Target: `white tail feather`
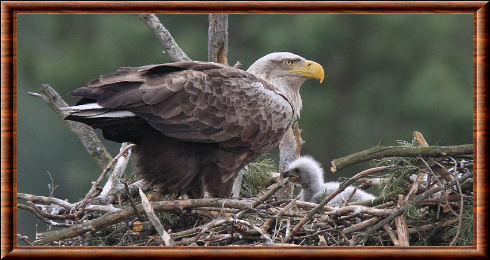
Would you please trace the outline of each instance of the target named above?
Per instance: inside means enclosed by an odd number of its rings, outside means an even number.
[[[88,104],[66,107],[60,109],[66,113],[75,116],[83,117],[88,118],[117,118],[133,117],[137,116],[132,112],[123,110],[111,111],[108,109],[102,107],[96,103],[88,103]]]

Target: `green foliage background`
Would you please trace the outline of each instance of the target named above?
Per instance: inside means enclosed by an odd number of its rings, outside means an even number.
[[[301,90],[304,105],[300,121],[306,143],[302,152],[313,156],[328,170],[330,160],[374,146],[382,140],[386,145],[395,145],[398,139],[410,140],[413,129],[421,131],[430,144],[450,145],[472,143],[472,89],[472,14],[230,14],[229,19],[229,64],[241,61],[244,69],[261,56],[274,51],[290,51],[322,64],[327,72],[323,85],[313,80],[306,81]],[[57,188],[54,196],[76,202],[83,197],[100,173],[79,142],[41,99],[25,95],[28,91],[37,92],[42,83],[49,83],[72,105],[76,100],[67,96],[68,92],[83,85],[102,74],[112,72],[123,66],[137,66],[171,61],[161,53],[162,47],[152,33],[135,14],[20,14],[17,18],[17,187],[19,192],[48,195],[49,171]],[[183,50],[194,60],[207,60],[207,14],[162,14],[158,16]],[[18,211],[18,233],[34,237],[35,223],[40,223],[29,213]],[[344,169],[340,174],[351,177],[361,166]],[[105,142],[114,156],[118,150],[119,144]],[[326,180],[332,180],[342,176],[330,174],[327,170]],[[46,230],[46,225],[41,223],[38,228],[40,232]],[[270,154],[275,160],[277,152]]]

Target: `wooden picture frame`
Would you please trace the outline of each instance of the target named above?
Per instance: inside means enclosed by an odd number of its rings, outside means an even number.
[[[385,257],[485,257],[488,245],[487,236],[488,179],[487,175],[488,121],[487,99],[488,95],[488,1],[395,1],[319,2],[281,1],[259,2],[228,1],[224,2],[213,1],[155,2],[114,2],[110,1],[86,2],[17,2],[1,2],[2,22],[1,28],[2,41],[1,100],[2,104],[1,117],[1,189],[2,193],[1,204],[1,257],[18,258],[44,257],[42,258],[120,257],[142,258],[153,257],[232,257],[236,256],[261,257]],[[409,247],[405,248],[383,247],[289,247],[282,248],[266,247],[242,247],[238,248],[222,247],[177,247],[167,248],[153,247],[149,248],[105,247],[101,248],[85,247],[74,248],[17,246],[16,237],[16,179],[16,58],[16,15],[22,13],[156,13],[160,12],[173,13],[205,13],[218,12],[241,13],[417,13],[473,13],[473,80],[473,100],[474,104],[473,117],[473,135],[476,179],[474,189],[475,198],[474,209],[474,247]]]

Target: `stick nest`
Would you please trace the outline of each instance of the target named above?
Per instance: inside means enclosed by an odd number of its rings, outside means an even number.
[[[228,246],[232,245],[297,246],[351,246],[355,245],[376,246],[410,245],[426,246],[463,245],[473,245],[473,155],[452,156],[424,157],[392,157],[373,160],[374,167],[387,166],[383,172],[358,179],[356,185],[380,195],[376,200],[354,204],[347,201],[336,207],[323,206],[292,235],[292,231],[318,204],[301,201],[293,197],[280,198],[277,192],[285,187],[288,181],[280,178],[271,178],[271,160],[257,162],[247,166],[251,174],[244,178],[240,198],[226,199],[177,199],[171,196],[156,199],[151,192],[147,194],[156,215],[171,238],[169,246]],[[46,224],[47,232],[37,232],[34,239],[17,234],[19,240],[32,245],[75,246],[163,246],[163,242],[141,205],[141,199],[130,184],[125,191],[105,198],[97,197],[90,199],[81,212],[77,207],[81,202],[72,204],[52,197],[45,197],[19,193],[17,197],[25,202],[17,206],[29,211]]]

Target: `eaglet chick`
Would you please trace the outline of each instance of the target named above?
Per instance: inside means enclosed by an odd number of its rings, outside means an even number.
[[[308,202],[318,203],[321,201],[323,193],[327,196],[336,191],[339,187],[339,182],[324,182],[323,176],[324,172],[320,164],[316,160],[309,156],[302,156],[297,159],[289,163],[283,177],[287,177],[294,182],[298,183],[302,186],[301,199]],[[348,200],[355,188],[354,186],[348,186],[344,191],[340,193],[327,203],[327,205],[340,205],[343,201]],[[361,201],[372,200],[376,198],[375,196],[362,190],[358,189],[349,201],[353,202],[357,202]]]

